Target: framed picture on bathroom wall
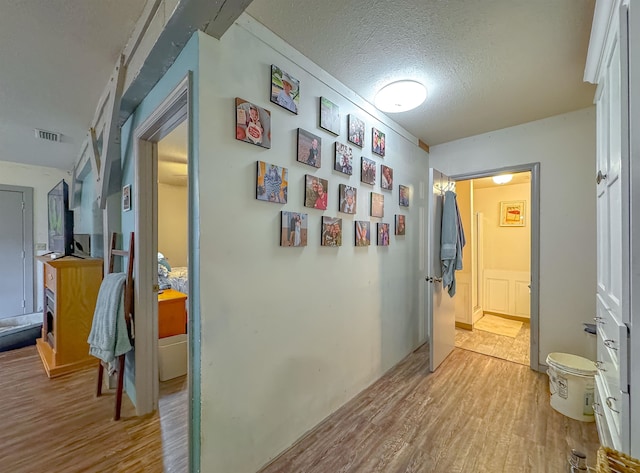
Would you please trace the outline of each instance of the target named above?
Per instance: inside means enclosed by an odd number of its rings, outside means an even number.
[[[526,225],[525,214],[526,201],[502,201],[500,204],[500,219],[499,226],[513,227],[516,226],[521,227]]]

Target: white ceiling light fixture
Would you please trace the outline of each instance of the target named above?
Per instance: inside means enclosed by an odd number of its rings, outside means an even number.
[[[513,177],[511,174],[503,174],[505,175],[501,175],[493,176],[493,182],[497,184],[505,184],[511,181]]]
[[[376,95],[374,99],[374,104],[376,108],[384,112],[395,113],[411,110],[417,107],[425,101],[427,95],[427,91],[424,85],[418,82],[410,80],[401,80],[387,85],[380,90]]]

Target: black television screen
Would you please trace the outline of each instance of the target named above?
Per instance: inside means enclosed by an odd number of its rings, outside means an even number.
[[[69,208],[69,190],[66,182],[62,179],[48,194],[48,241],[49,251],[66,256],[73,254],[73,213]]]

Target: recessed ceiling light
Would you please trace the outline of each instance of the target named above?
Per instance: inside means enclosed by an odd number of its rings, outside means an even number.
[[[511,181],[513,176],[510,174],[505,174],[503,175],[493,176],[493,182],[497,184],[505,184]]]
[[[426,98],[427,92],[425,86],[418,82],[410,80],[401,80],[387,85],[380,90],[376,95],[374,101],[374,105],[380,110],[384,112],[394,113],[407,111],[415,108],[422,104]]]

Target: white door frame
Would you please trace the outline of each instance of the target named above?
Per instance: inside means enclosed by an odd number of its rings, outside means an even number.
[[[191,157],[193,130],[191,112],[192,77],[190,72],[151,114],[134,131],[134,166],[135,172],[133,193],[134,203],[135,252],[136,256],[134,266],[135,276],[135,358],[136,414],[142,415],[152,412],[158,408],[159,387],[158,374],[158,306],[157,287],[158,281],[157,266],[158,238],[156,232],[158,216],[157,199],[158,188],[157,183],[158,168],[157,155],[157,143],[185,120],[189,120],[189,219],[192,220],[192,195],[194,191],[192,186]],[[193,294],[190,290],[189,305],[189,327],[196,314],[191,310]],[[191,263],[193,236],[189,234],[189,255]],[[189,356],[189,373],[193,372],[194,356]],[[193,402],[192,388],[193,384],[189,379],[189,400]],[[189,343],[192,347],[193,330],[189,330]],[[191,267],[188,281],[191,287]],[[190,450],[192,449],[190,434]],[[190,355],[194,352],[190,348]]]
[[[546,366],[540,365],[539,358],[539,294],[540,272],[540,163],[530,163],[461,174],[451,176],[451,180],[458,181],[476,179],[493,176],[497,174],[508,173],[531,172],[531,213],[530,217],[531,227],[531,255],[530,269],[531,273],[530,314],[530,365],[531,369],[542,372],[546,370]]]

